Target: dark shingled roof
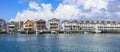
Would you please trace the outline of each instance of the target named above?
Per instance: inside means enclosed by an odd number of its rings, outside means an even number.
[[[0,21],[4,21],[6,20],[0,19]]]
[[[71,21],[65,20],[61,23],[68,22],[69,22]]]
[[[59,21],[59,19],[53,18],[48,21],[54,21],[52,20]]]
[[[37,21],[35,22],[45,22],[45,20],[43,19],[41,19]]]

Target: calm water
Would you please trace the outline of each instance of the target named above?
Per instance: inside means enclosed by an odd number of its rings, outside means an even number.
[[[120,34],[51,34],[35,35],[36,34],[31,35],[19,34],[15,35],[11,35],[3,34],[4,35],[0,35],[0,52],[59,52],[57,51],[62,52],[120,52]]]

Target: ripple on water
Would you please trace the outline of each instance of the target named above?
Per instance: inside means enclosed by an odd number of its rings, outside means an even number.
[[[0,35],[0,52],[17,52],[15,51],[20,52],[59,52],[57,51],[62,52],[120,52],[120,35],[118,34],[48,34],[36,35],[32,34],[34,35],[28,35],[20,34],[18,35]]]

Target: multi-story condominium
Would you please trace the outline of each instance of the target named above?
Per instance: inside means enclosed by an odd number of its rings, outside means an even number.
[[[63,29],[61,30],[66,31],[77,31],[90,32],[99,32],[103,31],[116,30],[120,30],[120,23],[116,21],[88,21],[90,20],[84,21],[79,21],[81,22],[74,21],[70,22],[66,20],[64,22],[63,20],[62,27]]]
[[[99,23],[97,23],[97,29],[103,31],[116,30],[120,30],[120,23],[116,21],[102,21]]]
[[[42,19],[39,20],[34,23],[34,29],[37,31],[42,31],[47,29],[46,26],[46,21]]]
[[[80,21],[81,30],[84,31],[94,31],[98,32],[102,31],[115,30],[120,30],[120,24],[118,22],[114,21]]]
[[[16,22],[17,26],[17,30],[20,31],[24,30],[23,29],[23,26],[24,22],[22,21],[18,21],[20,22]]]
[[[74,20],[71,22],[72,27],[72,31],[80,31],[81,30],[80,23],[78,21]]]
[[[0,20],[0,31],[5,31],[6,29],[5,20],[1,19]]]
[[[70,22],[67,20],[66,20],[62,22],[62,30],[66,32],[71,32],[72,31],[72,27],[71,22]]]
[[[59,19],[53,18],[48,21],[49,26],[48,24],[48,29],[51,31],[55,31],[59,30]]]
[[[89,20],[85,21],[80,21],[81,32],[82,31],[93,31],[94,29],[94,22],[92,21],[87,21]]]
[[[75,20],[71,22],[70,22],[67,20],[66,20],[62,22],[62,25],[63,29],[62,30],[66,32],[71,32],[78,31],[79,33],[80,29],[81,31],[80,24],[79,22]]]
[[[14,33],[18,31],[16,31],[17,29],[16,22],[12,21],[10,22],[8,22],[7,25],[7,32],[10,33]]]
[[[26,31],[31,31],[35,29],[33,29],[34,27],[33,22],[29,20],[28,20],[24,23],[23,28],[23,30]]]

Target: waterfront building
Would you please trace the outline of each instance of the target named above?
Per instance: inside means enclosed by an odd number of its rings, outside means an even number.
[[[58,31],[59,29],[59,19],[53,18],[49,20],[48,23],[48,29],[52,32]]]
[[[20,31],[24,30],[23,29],[23,26],[24,22],[22,21],[18,21],[20,22],[16,22],[17,26],[17,30]]]
[[[84,31],[89,32],[94,30],[94,22],[92,21],[87,20],[85,21],[80,21],[81,32],[82,31]]]
[[[42,19],[41,19],[37,21],[33,21],[35,22],[28,20],[24,23],[23,22],[23,21],[16,22],[12,21],[7,23],[6,25],[5,22],[3,19],[0,19],[0,31],[4,31],[7,30],[7,32],[12,33],[23,30],[24,31],[28,32],[29,31],[34,32],[31,30],[36,30],[34,31],[39,32],[47,31],[47,33],[49,29],[49,31],[54,32],[64,32],[62,31],[67,32],[99,32],[110,31],[114,30],[112,31],[120,31],[120,22],[116,21],[92,21],[88,20],[80,21],[79,22],[75,20],[71,21],[66,20],[62,22],[62,28],[60,28],[60,24],[59,19],[53,18],[49,20],[48,21],[48,25],[46,28],[46,21]],[[48,29],[47,28],[48,26]]]
[[[71,22],[70,22],[67,20],[66,20],[62,22],[62,30],[66,32],[71,32],[72,31],[72,27]]]
[[[7,25],[7,32],[10,33],[16,33],[17,31],[17,29],[16,22],[12,21],[10,22],[8,22]]]
[[[6,29],[5,20],[1,19],[0,20],[0,31],[5,31]]]
[[[116,30],[120,30],[120,23],[116,21],[102,21],[102,22],[97,24],[100,24],[98,26],[98,30],[105,31]]]
[[[37,31],[43,31],[47,30],[46,25],[46,21],[42,19],[41,19],[37,21],[35,21],[34,25],[34,29]]]
[[[62,30],[66,32],[78,31],[79,32],[95,32],[108,31],[115,30],[116,31],[120,30],[120,23],[116,21],[91,21],[87,20],[85,21],[81,21],[79,22],[75,20],[71,22],[70,22],[67,20],[66,20],[62,22],[62,27],[63,29]]]
[[[79,22],[75,20],[71,22],[70,22],[67,20],[66,20],[62,22],[63,31],[68,32],[80,32],[81,29],[80,24]]]
[[[72,27],[72,31],[80,31],[81,29],[80,24],[77,20],[73,20],[71,23]]]
[[[116,21],[82,21],[80,22],[81,30],[83,31],[96,32],[107,31],[116,30],[114,31],[120,30],[120,23]]]
[[[33,29],[34,27],[33,22],[29,20],[28,20],[24,23],[23,28],[23,30],[26,31],[31,31],[35,29]]]

